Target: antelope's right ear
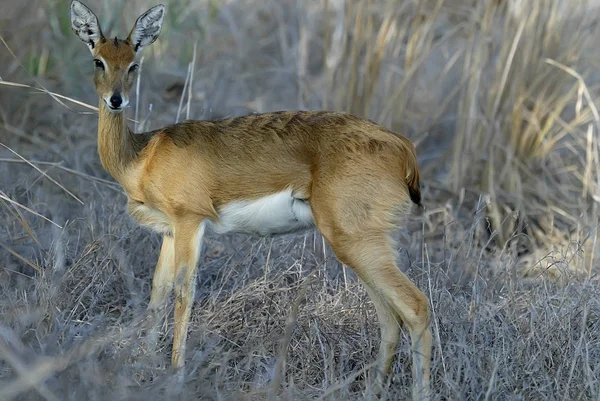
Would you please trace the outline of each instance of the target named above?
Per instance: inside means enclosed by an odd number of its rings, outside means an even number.
[[[72,29],[79,39],[87,45],[91,52],[103,37],[97,17],[90,9],[80,2],[76,0],[73,0],[70,7],[71,23]]]

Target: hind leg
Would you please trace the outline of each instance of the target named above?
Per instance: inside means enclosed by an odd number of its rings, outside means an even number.
[[[385,234],[377,235],[371,232],[368,236],[357,238],[350,236],[335,238],[329,241],[334,251],[343,262],[352,267],[365,285],[369,294],[375,305],[381,328],[381,342],[377,365],[375,388],[381,391],[393,360],[399,340],[400,322],[404,323],[409,332],[411,339],[413,386],[412,391],[414,400],[425,400],[429,398],[430,359],[432,338],[429,323],[429,310],[427,297],[397,268],[391,242]]]
[[[335,164],[323,164],[313,171],[311,206],[316,225],[327,240],[337,257],[355,271],[365,285],[375,305],[380,322],[382,339],[377,364],[377,382],[381,388],[391,365],[399,339],[400,324],[404,323],[411,337],[413,384],[412,391],[414,400],[427,400],[429,396],[430,361],[432,340],[429,324],[429,303],[427,298],[396,266],[394,248],[389,234],[393,232],[414,207],[406,182],[406,177],[398,166],[405,162],[401,154],[386,153],[377,157],[365,152],[353,154],[342,160],[337,158]]]
[[[374,376],[374,386],[375,394],[380,394],[384,389],[386,385],[386,380],[395,356],[400,337],[401,325],[392,307],[386,303],[377,290],[363,282],[370,298],[374,304],[380,325],[381,339],[379,351]]]
[[[411,338],[413,385],[413,400],[427,400],[429,395],[430,360],[432,339],[429,324],[429,303],[427,297],[396,267],[394,247],[389,234],[410,208],[411,203],[405,187],[398,185],[391,179],[372,180],[368,183],[371,188],[361,190],[352,178],[346,175],[339,188],[331,184],[341,181],[329,181],[327,186],[313,185],[312,209],[317,227],[327,240],[337,257],[355,271],[366,287],[369,295],[375,306],[381,326],[381,344],[377,362],[376,389],[382,389],[394,357],[399,339],[400,324],[404,324],[408,330]]]

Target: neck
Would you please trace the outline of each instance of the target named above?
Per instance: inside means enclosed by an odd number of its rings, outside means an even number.
[[[140,152],[148,142],[148,135],[137,135],[130,131],[126,124],[126,120],[123,112],[115,113],[111,112],[108,107],[102,99],[100,99],[99,106],[98,141],[98,148],[101,161],[103,166],[117,181],[121,182],[126,170],[137,158]]]

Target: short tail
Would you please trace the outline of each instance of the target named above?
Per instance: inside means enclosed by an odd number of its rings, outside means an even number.
[[[409,142],[407,156],[405,160],[405,178],[411,200],[420,210],[424,209],[424,208],[421,202],[421,195],[418,165],[415,148],[413,144]]]
[[[406,182],[408,187],[410,198],[414,205],[410,214],[416,217],[422,215],[424,211],[424,207],[421,202],[421,192],[419,182],[419,177],[418,172],[416,169],[412,175],[406,178]]]
[[[421,193],[418,174],[417,173],[417,177],[414,179],[411,178],[407,179],[407,183],[410,197],[413,203],[414,203],[421,208],[423,208],[422,204],[421,203]]]

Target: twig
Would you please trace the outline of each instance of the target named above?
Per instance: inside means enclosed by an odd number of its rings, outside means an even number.
[[[139,110],[140,96],[140,85],[144,58],[143,56],[140,60],[139,67],[139,71],[136,84],[136,94],[135,115],[135,121],[136,119],[134,131],[136,131],[137,133],[138,127]]]
[[[355,381],[357,377],[372,369],[377,365],[377,360],[364,366],[360,369],[354,373],[348,376],[342,381],[336,384],[331,387],[324,393],[318,398],[318,401],[324,400],[336,392],[340,390],[349,386],[349,384]]]
[[[190,69],[190,81],[188,87],[188,96],[186,108],[186,120],[190,120],[190,111],[193,89],[193,80],[194,70],[196,62],[197,45],[197,41],[195,44],[194,42],[193,52],[193,56]]]
[[[84,202],[58,182],[44,172],[15,151],[9,147],[0,142],[0,146],[2,146],[21,159],[52,182],[80,203],[85,204]]]
[[[107,344],[114,341],[122,341],[125,337],[137,336],[139,330],[152,322],[151,316],[146,315],[142,315],[133,322],[125,332],[120,327],[112,328],[106,332],[97,336],[91,337],[73,347],[63,355],[46,359],[35,364],[24,373],[10,383],[3,386],[0,390],[0,400],[6,400],[11,399],[44,381],[50,376],[64,370],[77,361],[95,352],[102,347]],[[0,354],[7,355],[6,347],[0,341]]]
[[[9,198],[4,192],[0,191],[0,199],[2,199],[29,212],[37,216],[42,218],[47,221],[59,228],[62,229],[63,227],[50,219],[31,209]]]
[[[34,163],[40,165],[49,165],[55,168],[69,173],[82,178],[102,184],[111,189],[121,192],[121,187],[117,184],[111,181],[97,177],[92,176],[70,168],[63,166],[59,163],[53,162],[47,162],[35,160],[29,160],[29,163]],[[23,163],[27,164],[27,161],[20,160],[18,159],[0,158],[0,162],[15,163]]]
[[[305,280],[292,306],[292,310],[287,320],[283,338],[281,344],[278,358],[275,370],[275,375],[269,392],[268,401],[277,400],[277,394],[280,388],[283,377],[284,377],[286,353],[290,343],[297,320],[298,313],[301,300],[304,299],[308,286],[312,280],[312,276],[305,279]]]
[[[43,272],[42,271],[41,267],[34,263],[30,260],[12,249],[5,244],[1,242],[0,243],[0,248],[4,249],[17,258],[35,270],[39,273]]]
[[[598,130],[600,131],[600,114],[597,109],[586,84],[585,81],[581,75],[573,69],[561,63],[551,59],[547,58],[545,62],[562,70],[577,79],[581,85],[584,95],[593,114],[596,122],[598,126]]]
[[[33,88],[48,94],[57,102],[61,105],[69,110],[75,112],[70,107],[65,104],[62,100],[52,92],[48,91],[43,85],[30,74],[6,42],[0,33],[0,40],[5,46],[11,55],[17,62],[22,69],[41,87],[39,88]],[[6,82],[5,81],[1,81],[0,83]]]
[[[30,369],[21,361],[17,357],[7,346],[0,342],[0,351],[3,355],[5,360],[10,364],[20,377],[26,380],[31,379]],[[30,380],[29,386],[34,388],[38,394],[48,401],[60,401],[60,399],[53,393],[42,383],[34,380]]]

